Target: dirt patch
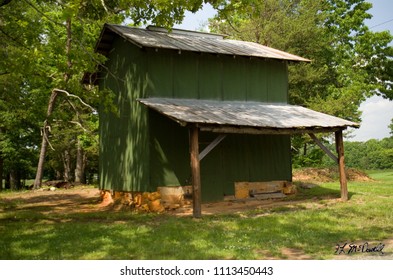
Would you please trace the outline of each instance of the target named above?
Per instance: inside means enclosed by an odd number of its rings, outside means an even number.
[[[96,188],[79,186],[75,188],[67,189],[57,189],[51,192],[48,188],[44,188],[37,190],[33,190],[9,194],[1,198],[6,204],[13,205],[13,210],[30,210],[45,214],[56,213],[80,213],[101,211],[105,210],[105,205],[101,205],[100,191]]]
[[[99,189],[85,186],[78,186],[67,189],[61,188],[56,188],[53,192],[46,188],[5,195],[1,200],[10,201],[13,209],[18,209],[25,210],[29,209],[43,213],[69,213],[86,212],[109,211],[119,211],[125,209],[117,209],[101,198]],[[323,199],[329,202],[322,205],[311,199],[304,200],[290,201],[279,199],[255,200],[223,201],[212,203],[202,203],[202,215],[209,215],[239,213],[251,210],[278,207],[296,207],[301,204],[307,208],[320,207],[324,207],[331,203],[337,203],[341,200],[332,197]],[[338,173],[336,169],[307,168],[294,171],[293,180],[299,182],[325,182],[338,181]],[[363,172],[355,169],[347,169],[347,176],[349,180],[358,181],[371,181],[372,179]],[[192,216],[192,203],[175,210],[170,210],[164,213],[178,216]]]
[[[335,182],[339,180],[339,174],[337,168],[304,168],[302,169],[298,169],[293,172],[293,181],[312,182]],[[351,168],[346,168],[346,174],[348,181],[360,181],[362,182],[373,181],[373,179],[369,177],[366,173],[357,169]]]
[[[1,197],[8,209],[17,210],[30,210],[45,214],[56,213],[60,214],[93,212],[102,211],[126,211],[124,207],[119,208],[102,200],[100,192],[97,188],[79,186],[71,189],[58,189],[51,191],[44,189],[37,191],[28,191],[10,194]],[[317,205],[322,206],[318,202],[311,199],[304,200],[290,201],[279,199],[270,199],[264,200],[251,199],[245,200],[224,201],[202,204],[202,215],[232,214],[241,214],[242,212],[259,209],[265,209],[282,207],[289,211],[293,208],[296,209],[314,207],[309,205]],[[174,210],[167,210],[164,214],[168,215],[183,216],[192,216],[193,212],[192,203],[187,204],[182,207]],[[331,203],[337,203],[340,199],[331,198]]]

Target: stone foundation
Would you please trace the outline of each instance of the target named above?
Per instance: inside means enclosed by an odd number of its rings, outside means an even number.
[[[106,206],[111,205],[116,208],[121,209],[127,209],[145,212],[150,212],[161,213],[167,210],[173,210],[191,203],[184,199],[184,191],[182,187],[158,187],[156,192],[123,192],[102,190],[101,193],[102,204]]]

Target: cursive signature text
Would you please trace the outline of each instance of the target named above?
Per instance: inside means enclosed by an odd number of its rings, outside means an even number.
[[[380,256],[384,254],[383,250],[385,246],[384,244],[380,243],[378,245],[374,246],[371,245],[367,242],[366,242],[362,244],[349,243],[339,244],[336,245],[336,249],[335,254],[344,254],[363,253],[371,253],[376,252],[380,253]]]

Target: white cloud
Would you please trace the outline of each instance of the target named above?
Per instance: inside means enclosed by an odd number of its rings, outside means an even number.
[[[393,116],[393,102],[378,96],[373,96],[362,103],[359,109],[362,111],[362,122],[360,128],[355,130],[353,134],[354,137],[347,140],[354,141],[366,141],[370,139],[381,139],[389,136],[390,131],[388,127]]]

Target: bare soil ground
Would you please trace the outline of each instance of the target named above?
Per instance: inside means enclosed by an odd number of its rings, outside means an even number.
[[[78,186],[66,189],[57,187],[54,191],[50,191],[48,186],[39,190],[26,191],[5,196],[3,199],[8,200],[12,200],[18,209],[33,209],[40,212],[47,213],[53,212],[66,213],[86,212],[107,211],[112,211],[117,210],[101,202],[100,192],[97,188]],[[313,200],[299,201],[284,201],[277,199],[273,200],[254,200],[232,201],[224,201],[212,203],[204,203],[202,206],[202,214],[208,215],[211,214],[227,214],[257,209],[281,206],[289,206],[301,203],[304,205],[313,204]],[[307,168],[293,172],[293,181],[310,182],[326,182],[338,180],[338,175],[336,169],[325,169]],[[360,181],[368,181],[373,180],[367,174],[353,169],[347,169],[347,175],[349,180]],[[169,214],[183,216],[192,215],[192,205],[189,204],[177,210],[166,212]],[[340,200],[332,197],[328,203],[335,203]]]
[[[44,188],[37,190],[33,190],[11,194],[2,198],[3,200],[11,202],[15,205],[16,209],[25,210],[31,209],[32,210],[43,213],[73,213],[102,211],[106,209],[100,205],[100,191],[95,188],[79,186],[74,188],[66,189],[57,189],[54,191],[50,191],[49,188]]]
[[[100,191],[96,188],[79,186],[74,188],[66,189],[58,189],[51,191],[47,188],[34,191],[29,191],[14,193],[3,197],[2,200],[8,201],[12,204],[19,210],[31,210],[45,214],[55,213],[58,214],[81,213],[104,211],[124,211],[125,207],[120,207],[109,205],[101,200]],[[308,205],[311,207],[316,203],[312,200],[289,201],[275,200],[253,200],[231,201],[224,201],[202,204],[202,215],[224,214],[239,213],[249,210],[255,209],[270,208],[280,206],[296,207],[296,204]],[[175,210],[169,210],[164,214],[179,216],[192,216],[192,203],[189,204]],[[328,203],[335,203],[341,200],[332,197]]]
[[[304,169],[295,170],[293,173],[293,181],[310,182],[329,182],[338,181],[339,179],[338,168],[302,168]],[[359,181],[363,182],[372,181],[373,179],[368,176],[365,172],[356,169],[350,168],[346,168],[346,174],[348,181]]]

